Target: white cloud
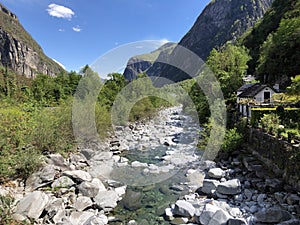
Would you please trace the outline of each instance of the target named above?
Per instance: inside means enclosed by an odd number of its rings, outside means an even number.
[[[72,28],[73,30],[73,31],[77,32],[81,32],[82,29],[78,26]]]
[[[47,10],[49,15],[55,17],[59,18],[68,19],[70,20],[75,14],[72,9],[66,7],[61,5],[58,5],[53,3],[49,5]]]
[[[64,32],[65,30],[61,28],[57,30],[60,32]]]

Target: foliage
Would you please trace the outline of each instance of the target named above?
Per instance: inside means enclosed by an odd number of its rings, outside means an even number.
[[[204,124],[208,122],[208,118],[210,117],[210,112],[209,105],[207,99],[205,95],[201,89],[196,81],[193,81],[193,84],[190,89],[188,93],[195,107],[198,114],[199,123],[202,124]],[[189,105],[190,102],[189,101],[185,101],[183,105],[184,110],[190,113],[192,113],[193,108],[194,107]]]
[[[68,104],[62,104],[58,107],[43,108],[34,113],[35,127],[34,131],[32,135],[32,140],[35,147],[44,153],[53,153],[58,152],[63,153],[72,150],[74,143],[74,138],[72,133],[71,114],[71,106]]]
[[[13,206],[14,200],[12,197],[8,196],[4,196],[0,195],[0,223],[1,225],[20,224],[20,223],[14,220],[12,216],[13,214]]]
[[[260,121],[262,125],[263,129],[264,129],[269,133],[275,135],[277,135],[279,127],[279,126],[281,123],[280,119],[278,115],[274,113],[269,113],[271,114],[264,114]]]
[[[0,109],[0,176],[2,179],[6,179],[10,177],[20,177],[25,179],[33,172],[37,170],[41,161],[42,153],[57,152],[67,152],[72,150],[74,143],[72,133],[70,107],[61,104],[61,107],[53,108],[39,108],[26,104],[15,106],[8,106],[5,102]]]
[[[15,96],[17,91],[16,82],[16,75],[9,70],[8,68],[0,67],[0,92],[3,96],[8,97],[13,97]]]
[[[249,62],[249,73],[253,75],[258,60],[260,47],[267,38],[269,34],[275,32],[278,27],[282,17],[289,11],[292,9],[292,6],[295,1],[293,0],[275,0],[272,5],[272,6],[265,14],[262,20],[255,24],[255,26],[244,34],[241,38],[240,41],[241,44],[246,46],[250,50],[250,54],[252,58]]]
[[[266,114],[272,114],[270,113],[277,114],[280,116],[281,121],[283,124],[284,125],[290,126],[294,124],[300,124],[300,109],[298,108],[284,108],[284,111],[282,112],[279,111],[274,108],[253,108],[251,111],[251,117],[250,124],[255,127],[257,127],[259,123],[261,118]]]
[[[31,89],[33,99],[41,105],[45,106],[56,105],[60,103],[60,101],[66,100],[67,98],[75,93],[77,86],[81,78],[82,77],[73,72],[68,73],[70,74],[62,74],[58,76],[53,78],[49,76],[41,74],[36,77],[33,81]]]
[[[247,32],[240,40],[240,44],[246,46],[250,51],[250,55],[252,58],[248,64],[249,66],[248,73],[252,74],[256,74],[256,69],[258,69],[258,78],[263,82],[272,82],[284,75],[290,76],[294,76],[300,73],[298,65],[299,59],[299,36],[299,20],[300,2],[293,0],[275,0],[270,9],[264,16],[262,20],[255,25],[254,28]]]
[[[108,78],[111,78],[106,81],[101,89],[100,93],[98,97],[99,104],[105,107],[109,110],[112,106],[116,97],[120,91],[124,88],[127,83],[123,75],[118,73],[113,73],[108,75]]]
[[[243,141],[243,135],[236,129],[238,128],[234,128],[232,129],[227,129],[225,133],[224,139],[221,145],[221,149],[219,149],[223,152],[231,152],[238,149],[242,145]],[[212,127],[212,123],[210,122],[205,124],[202,130],[200,130],[200,139],[198,145],[199,148],[201,149],[205,149],[205,148],[208,143],[209,138]]]
[[[284,75],[293,76],[299,73],[300,71],[298,64],[300,60],[300,53],[296,50],[300,48],[300,35],[299,31],[300,23],[300,16],[294,18],[282,19],[279,26],[278,30],[274,34],[270,34],[265,42],[261,46],[260,56],[258,61],[257,72],[260,77],[267,75],[267,82],[274,82]]]
[[[226,130],[225,137],[223,142],[221,146],[221,151],[226,152],[231,152],[235,150],[238,150],[241,146],[243,142],[243,135],[237,131],[237,128],[232,128],[234,129],[230,129]]]
[[[250,58],[248,54],[248,50],[244,47],[236,46],[232,44],[228,43],[219,51],[215,49],[212,50],[207,60],[207,63],[218,79],[221,85],[221,88],[226,99],[234,99],[236,90],[243,84],[243,77],[245,74],[248,67],[247,64]]]
[[[285,93],[279,93],[273,94],[272,98],[274,102],[284,106],[290,106],[299,107],[300,105],[300,75],[298,75],[296,76],[291,78],[292,83],[291,84],[288,88],[287,86],[287,92]]]
[[[299,102],[300,100],[300,75],[298,75],[296,76],[291,78],[292,82],[291,86],[287,88],[287,93],[290,95],[295,95],[299,97]]]

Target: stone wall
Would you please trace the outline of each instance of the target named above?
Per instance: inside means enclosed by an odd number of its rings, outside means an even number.
[[[286,182],[291,185],[296,189],[300,190],[300,145],[292,144],[284,140],[280,140],[268,134],[261,131],[262,130],[252,128],[248,128],[246,136],[248,145],[250,151],[264,162],[272,171],[282,175]]]

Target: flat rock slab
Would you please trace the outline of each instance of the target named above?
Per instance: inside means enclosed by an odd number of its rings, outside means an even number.
[[[75,208],[79,211],[83,211],[87,208],[93,205],[93,204],[92,200],[88,197],[84,196],[81,196],[77,198],[74,207],[75,205]]]
[[[186,201],[182,200],[178,200],[175,205],[175,207],[173,211],[173,214],[177,216],[192,217],[194,216],[196,210],[192,204]]]
[[[206,204],[205,207],[200,216],[199,221],[201,224],[216,225],[226,225],[228,221],[228,220],[232,218],[228,213],[217,206],[210,204]]]
[[[75,184],[72,179],[66,176],[63,176],[59,178],[54,181],[51,185],[52,188],[68,188],[74,185]]]
[[[275,208],[271,208],[269,209],[263,210],[255,214],[255,217],[258,222],[267,223],[279,223],[291,219],[291,217],[290,213],[284,210],[279,209]]]
[[[88,222],[90,218],[94,216],[94,213],[90,212],[74,212],[70,215],[69,220],[70,221],[72,225],[79,225],[86,224],[86,222]]]
[[[213,168],[209,170],[208,173],[209,177],[217,179],[219,179],[225,176],[225,171],[219,168]]]
[[[95,202],[100,208],[105,209],[112,209],[116,207],[119,200],[119,198],[118,194],[114,191],[102,191],[101,193],[100,191],[94,199]]]
[[[217,189],[217,188],[220,184],[220,182],[216,180],[206,179],[203,180],[203,185],[201,189],[201,193],[202,192],[206,194],[212,194],[213,191]]]
[[[38,219],[47,205],[49,201],[49,197],[44,193],[40,191],[36,191],[28,194],[22,199],[20,201],[17,205],[16,209],[16,213],[21,215],[29,217],[29,218]]]
[[[241,191],[241,184],[239,180],[237,179],[232,179],[234,180],[229,180],[221,183],[218,185],[217,190],[219,193],[227,195],[235,195],[240,193]]]
[[[91,182],[87,181],[82,182],[78,187],[79,192],[83,194],[85,196],[90,197],[94,197],[101,191],[106,191],[106,189],[104,185],[99,178],[94,178]]]
[[[91,175],[87,172],[80,170],[73,170],[71,171],[64,171],[63,174],[64,175],[69,177],[74,180],[81,182],[86,181],[91,181],[92,179]]]

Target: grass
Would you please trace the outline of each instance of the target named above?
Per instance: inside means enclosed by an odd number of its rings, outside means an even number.
[[[0,181],[4,182],[10,178],[20,178],[25,179],[32,173],[38,169],[44,155],[50,153],[54,153],[58,152],[63,153],[67,153],[73,150],[75,146],[71,126],[71,111],[69,107],[65,106],[54,108],[40,108],[29,106],[25,104],[7,106],[5,103],[0,105]]]

